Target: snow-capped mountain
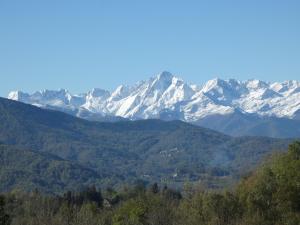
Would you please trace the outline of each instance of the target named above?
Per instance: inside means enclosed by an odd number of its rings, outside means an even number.
[[[217,79],[210,80],[201,86],[189,84],[168,72],[163,72],[145,81],[140,82],[133,86],[120,86],[115,90],[111,92],[102,89],[96,88],[84,94],[75,95],[64,89],[56,91],[46,90],[29,94],[18,91],[13,91],[9,93],[8,98],[41,107],[55,109],[67,112],[71,112],[80,117],[93,119],[101,117],[121,117],[131,119],[146,119],[150,118],[173,119],[179,119],[188,122],[196,122],[206,117],[216,115],[229,115],[238,112],[244,114],[256,115],[260,117],[274,117],[281,118],[300,119],[300,82],[296,81],[289,81],[272,83],[256,80],[239,81],[234,79],[227,80]]]

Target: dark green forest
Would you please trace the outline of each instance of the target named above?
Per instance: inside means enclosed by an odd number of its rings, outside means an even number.
[[[149,184],[156,182],[173,188],[182,187],[186,182],[195,183],[201,182],[204,187],[215,189],[220,189],[234,185],[242,176],[257,167],[261,161],[274,151],[284,151],[292,140],[261,137],[233,137],[211,130],[179,121],[144,120],[138,121],[126,121],[109,123],[88,121],[74,117],[64,113],[40,108],[11,100],[0,98],[0,144],[0,187],[0,191],[5,192],[16,190],[31,191],[37,187],[40,192],[51,194],[60,194],[69,190],[80,190],[85,186],[94,185],[98,188],[113,187],[119,189],[125,184],[132,185],[138,180],[142,180]]]
[[[181,191],[154,183],[146,186],[143,182],[138,182],[132,186],[125,186],[118,191],[108,188],[101,190],[92,185],[79,192],[69,191],[59,195],[45,195],[36,190],[29,193],[15,191],[4,194],[0,197],[0,225],[58,225],[148,225],[284,225],[300,225],[300,142],[295,142],[289,146],[287,153],[275,153],[257,169],[247,176],[241,179],[239,183],[231,190],[209,190],[200,185],[186,183]]]

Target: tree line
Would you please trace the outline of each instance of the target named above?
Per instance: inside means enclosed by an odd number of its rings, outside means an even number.
[[[90,187],[80,192],[67,192],[60,196],[50,196],[34,191],[30,193],[11,192],[0,196],[0,225],[124,225],[284,225],[300,225],[300,142],[293,142],[286,153],[276,154],[250,175],[242,179],[238,185],[231,191],[226,190],[218,191],[207,190],[199,186],[194,186],[186,184],[182,191],[175,190],[166,186],[161,186],[156,183],[147,187],[141,182],[132,187],[125,187],[119,191],[109,188],[105,190],[100,190],[95,187]]]

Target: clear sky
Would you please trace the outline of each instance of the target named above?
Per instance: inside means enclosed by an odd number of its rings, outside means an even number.
[[[293,79],[300,79],[300,1],[282,0],[235,0],[209,0],[205,1],[173,0],[121,0],[117,1],[111,0],[56,0],[0,0],[0,96],[6,96],[10,90],[23,90],[29,92],[42,89],[54,89],[65,88],[74,93],[83,92],[96,87],[112,90],[120,84],[131,84],[166,70],[178,75],[189,83],[201,84],[207,80],[216,77],[225,78],[234,78],[242,80],[253,78],[269,81]]]

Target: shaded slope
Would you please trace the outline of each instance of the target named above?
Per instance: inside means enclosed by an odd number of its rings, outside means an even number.
[[[11,146],[4,145],[0,145],[0,192],[9,191],[13,189],[17,190],[20,189],[29,191],[36,188],[43,192],[54,193],[70,190],[77,190],[89,185],[100,183],[101,176],[94,171],[77,164],[77,163],[64,160],[56,156],[45,153],[41,153],[28,150],[19,149]]]
[[[234,136],[265,136],[277,138],[300,138],[300,120],[289,119],[285,118],[267,117],[259,117],[253,114],[247,114],[236,111],[232,114],[224,115],[216,115],[205,117],[194,124],[216,130],[223,133]]]
[[[181,184],[187,180],[209,182],[210,178],[218,178],[226,175],[226,179],[231,179],[244,171],[249,171],[257,164],[259,160],[271,151],[285,149],[290,140],[251,137],[235,138],[209,129],[203,128],[179,121],[166,122],[157,120],[126,121],[111,123],[90,122],[63,113],[44,109],[5,99],[0,99],[0,142],[54,155],[66,160],[70,160],[80,164],[102,175],[101,185],[117,185],[123,182],[132,182],[137,179],[143,179],[150,182],[165,182],[176,185]]]

